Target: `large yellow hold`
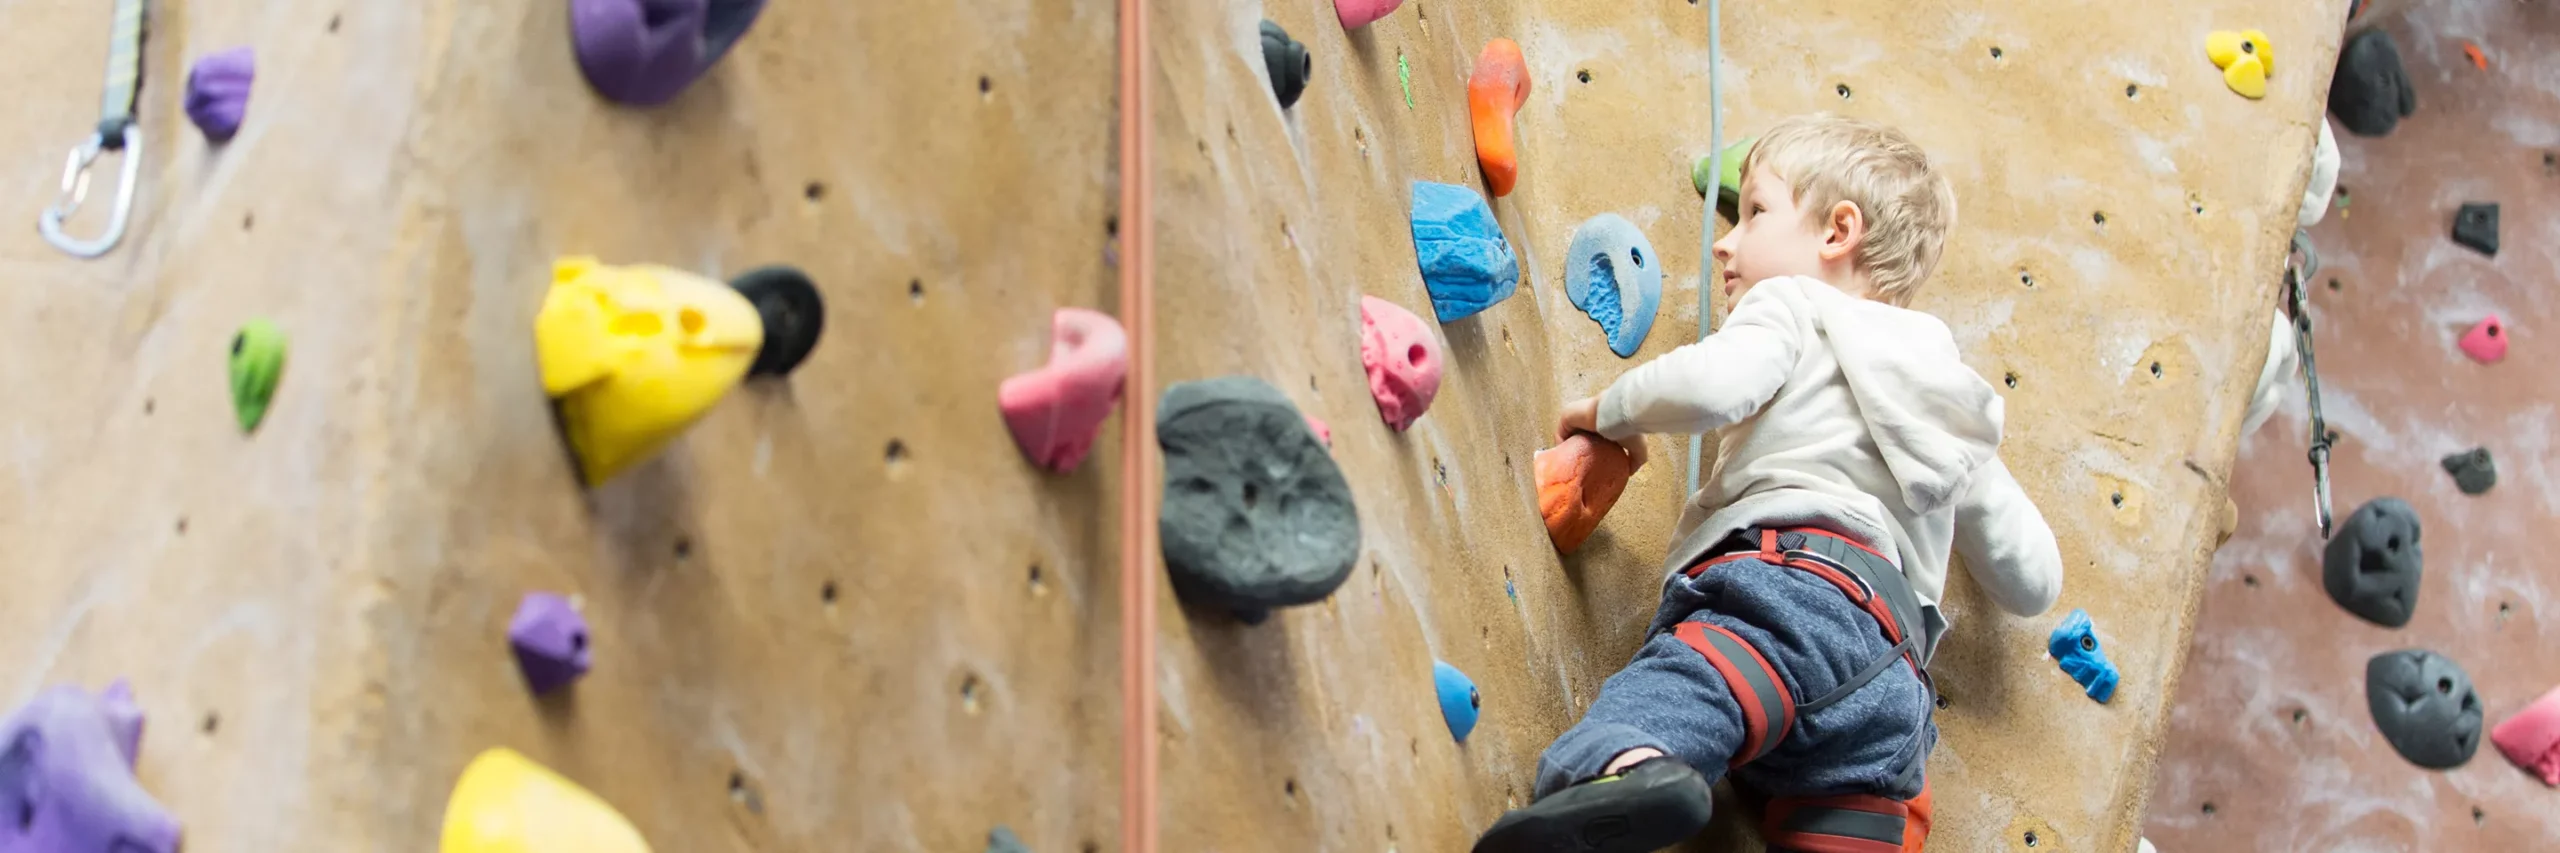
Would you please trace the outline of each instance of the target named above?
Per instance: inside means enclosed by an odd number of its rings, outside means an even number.
[[[507,748],[493,748],[476,757],[459,778],[446,810],[439,853],[649,853],[650,848],[634,826],[604,801],[567,779]]]
[[[2265,33],[2255,29],[2240,31],[2217,31],[2209,33],[2206,44],[2208,58],[2223,71],[2226,83],[2234,92],[2253,99],[2264,98],[2267,80],[2273,69],[2272,47]]]
[[[599,485],[662,449],[706,413],[745,376],[763,341],[763,323],[754,305],[729,285],[679,270],[651,265],[607,266],[590,257],[566,257],[555,263],[553,282],[535,326],[543,388],[558,402],[564,431],[589,486]]]

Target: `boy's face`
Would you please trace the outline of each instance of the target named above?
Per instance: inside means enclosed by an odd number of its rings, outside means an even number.
[[[1714,255],[1723,265],[1723,289],[1728,307],[1757,283],[1770,278],[1789,276],[1825,277],[1829,229],[1800,208],[1787,181],[1765,164],[1755,166],[1742,182],[1736,225],[1714,245]]]

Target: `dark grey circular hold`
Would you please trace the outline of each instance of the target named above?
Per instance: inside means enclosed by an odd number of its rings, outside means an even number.
[[[2325,590],[2342,608],[2375,624],[2395,628],[2407,625],[2415,609],[2422,573],[2419,518],[2411,506],[2398,498],[2384,497],[2367,502],[2345,518],[2326,546],[2323,562]]]
[[[2368,661],[2366,691],[2369,708],[2376,725],[2397,752],[2416,765],[2432,769],[2449,769],[2466,763],[2476,752],[2483,725],[2483,706],[2467,673],[2454,661],[2424,649],[2404,649],[2376,655]]]
[[[2490,490],[2496,483],[2496,469],[2489,451],[2484,448],[2475,448],[2469,451],[2443,457],[2441,464],[2454,479],[2459,489],[2467,495],[2480,495]]]
[[[824,305],[818,290],[806,274],[790,266],[766,266],[741,275],[731,284],[755,306],[763,324],[763,344],[749,370],[749,376],[784,376],[797,367],[814,347],[824,328]]]
[[[1260,25],[1261,45],[1274,92],[1282,109],[1292,108],[1302,95],[1312,75],[1312,58],[1305,45],[1295,40],[1276,23],[1265,19]]]
[[[1162,546],[1175,591],[1188,603],[1240,614],[1320,601],[1339,587],[1352,571],[1360,548],[1360,528],[1351,490],[1330,453],[1307,428],[1303,416],[1276,387],[1253,377],[1228,377],[1173,385],[1163,396],[1156,434],[1164,455],[1165,481],[1160,523]]]
[[[2375,137],[2389,134],[2401,119],[2412,114],[2416,105],[2415,93],[2394,42],[2389,34],[2376,26],[2351,36],[2341,50],[2328,101],[2329,113],[2337,117],[2339,126],[2357,135]]]

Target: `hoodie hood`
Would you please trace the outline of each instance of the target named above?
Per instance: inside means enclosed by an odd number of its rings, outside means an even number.
[[[2004,400],[1976,373],[1966,366],[1947,326],[1933,315],[1852,297],[1828,286],[1802,288],[1814,308],[1819,329],[1837,358],[1859,412],[1889,471],[1898,483],[1903,504],[1915,513],[1932,513],[1963,496],[1974,471],[1995,456],[2001,438]]]

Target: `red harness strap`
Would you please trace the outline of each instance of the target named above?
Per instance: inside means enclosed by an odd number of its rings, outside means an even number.
[[[1925,788],[1911,801],[1896,801],[1866,794],[1823,798],[1780,798],[1770,801],[1761,828],[1770,853],[1921,853],[1930,830],[1932,808],[1930,792]]]
[[[1797,707],[1793,696],[1765,657],[1755,647],[1725,628],[1698,622],[1682,622],[1675,627],[1674,635],[1700,653],[1723,676],[1743,714],[1745,739],[1728,766],[1739,767],[1775,749],[1792,729]]]
[[[1718,565],[1743,560],[1754,560],[1808,572],[1837,588],[1854,603],[1876,620],[1888,642],[1901,645],[1906,636],[1905,628],[1894,615],[1888,602],[1849,574],[1819,559],[1800,557],[1779,547],[1778,539],[1781,533],[1821,536],[1847,544],[1890,564],[1890,559],[1864,544],[1832,532],[1811,527],[1800,527],[1783,530],[1765,529],[1760,531],[1760,549],[1756,551],[1738,551],[1702,561],[1685,570],[1684,575],[1693,578]],[[1920,670],[1917,661],[1906,658],[1916,673]]]

